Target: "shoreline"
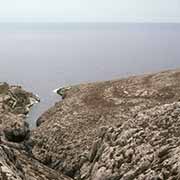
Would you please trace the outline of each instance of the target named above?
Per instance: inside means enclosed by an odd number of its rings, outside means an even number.
[[[44,180],[52,179],[56,180],[70,180],[74,179],[83,180],[97,180],[98,178],[125,179],[133,179],[162,177],[166,179],[178,179],[179,160],[179,154],[180,104],[179,100],[180,94],[180,69],[165,71],[158,73],[127,77],[127,78],[61,87],[53,91],[63,98],[39,117],[38,126],[34,129],[30,130],[25,119],[27,112],[27,107],[32,104],[31,99],[34,95],[25,91],[19,87],[6,85],[2,89],[0,83],[0,97],[3,96],[0,110],[2,118],[2,122],[0,128],[0,154],[4,155],[0,157],[0,161],[3,165],[0,175],[5,177],[16,176],[18,180],[38,177]],[[9,157],[11,150],[22,167],[18,169],[15,162]],[[168,168],[163,164],[169,161]],[[9,87],[13,93],[9,96]]]
[[[32,106],[36,103],[40,102],[39,96],[33,94],[23,90],[21,86],[10,85],[6,83],[0,83],[0,135],[0,179],[20,180],[36,179],[51,180],[49,179],[60,180],[69,180],[71,179],[65,176],[60,173],[54,172],[56,171],[43,164],[33,155],[32,151],[34,144],[34,142],[31,137],[31,133],[32,133],[26,120],[26,118]],[[37,165],[38,167],[38,173],[37,170]]]
[[[116,174],[111,174],[110,171],[114,168],[110,166],[111,160],[107,157],[112,155],[111,154],[112,145],[106,146],[110,142],[106,140],[107,136],[114,138],[114,136],[120,136],[120,139],[128,140],[120,134],[127,121],[128,125],[132,124],[139,133],[138,127],[132,122],[137,120],[137,126],[140,121],[145,122],[141,114],[147,114],[149,124],[154,123],[151,120],[151,114],[156,113],[157,119],[164,118],[161,114],[166,113],[166,109],[171,112],[172,111],[179,108],[178,98],[179,94],[179,69],[175,70],[169,70],[158,73],[132,76],[126,78],[92,83],[80,84],[67,89],[60,87],[54,91],[63,97],[63,100],[57,103],[40,117],[41,121],[37,129],[32,132],[33,139],[42,139],[42,145],[37,145],[34,149],[34,153],[38,159],[46,162],[47,155],[51,156],[48,162],[54,168],[66,175],[78,179],[78,173],[83,179],[88,179],[88,177],[106,176],[111,177],[119,177],[126,176],[126,172],[122,175],[115,170]],[[100,159],[104,157],[108,159],[106,162],[107,166],[104,166]],[[126,150],[130,158],[132,149],[129,149],[127,144]],[[138,134],[137,135],[135,130],[133,138],[137,137],[137,141],[140,141]],[[130,159],[124,157],[125,161],[121,160],[124,165]],[[104,145],[107,149],[108,155],[103,151]],[[120,152],[121,147],[118,143],[117,145],[119,149],[115,149]],[[159,150],[156,146],[152,154],[156,154],[156,149]],[[46,153],[40,153],[42,148]],[[144,132],[148,138],[148,132],[144,131]],[[146,152],[144,155],[141,149],[143,157],[146,157]],[[82,162],[82,164],[76,164],[76,162]],[[140,168],[137,164],[134,168]],[[130,133],[127,128],[126,133]],[[112,161],[116,161],[114,156]],[[152,167],[149,163],[148,168]],[[140,148],[138,144],[134,145]],[[58,148],[60,152],[56,152]],[[135,174],[132,176],[139,176]]]

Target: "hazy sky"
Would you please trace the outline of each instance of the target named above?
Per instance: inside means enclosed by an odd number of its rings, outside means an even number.
[[[180,22],[180,0],[0,0],[0,21],[63,21],[112,21],[135,22]]]

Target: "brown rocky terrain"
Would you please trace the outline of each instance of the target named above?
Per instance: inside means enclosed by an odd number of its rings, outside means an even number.
[[[40,100],[31,93],[24,91],[21,87],[17,86],[11,86],[6,83],[1,83],[0,86],[0,180],[50,180],[48,179],[57,180],[67,180],[70,178],[65,177],[61,174],[44,165],[34,158],[31,152],[32,147],[33,143],[30,137],[30,130],[28,125],[25,121],[25,116],[29,111],[30,106],[36,101]]]
[[[100,134],[98,134],[90,152],[91,159],[86,161],[80,169],[81,179],[91,179],[95,180],[108,179],[113,179],[131,180],[135,179],[146,180],[156,179],[163,180],[172,179],[176,180],[180,179],[180,167],[179,163],[180,159],[180,142],[179,138],[180,132],[180,102],[155,107],[151,109],[142,111],[134,118],[132,118],[121,124],[115,127],[102,127]]]
[[[17,179],[28,180],[54,179],[101,180],[176,180],[180,179],[180,76],[180,69],[157,73],[131,77],[118,80],[77,85],[70,87],[60,88],[57,93],[62,96],[63,100],[57,103],[40,117],[37,122],[38,127],[34,129],[30,132],[28,125],[24,120],[24,116],[28,113],[28,109],[30,102],[28,97],[35,98],[32,94],[26,92],[18,87],[13,87],[20,89],[11,91],[12,87],[6,84],[0,86],[0,126],[1,130],[0,157],[0,180],[9,179],[13,180]]]
[[[33,150],[33,154],[39,161],[53,169],[75,179],[92,180],[120,180],[143,179],[147,180],[160,179],[175,180],[180,179],[180,169],[179,152],[180,148],[179,139],[180,135],[179,133],[180,117],[179,110],[180,106],[179,102],[180,98],[180,70],[173,70],[159,73],[132,77],[118,80],[85,84],[59,89],[58,92],[63,97],[63,101],[57,103],[40,117],[38,121],[38,127],[32,133],[32,139],[36,142]]]

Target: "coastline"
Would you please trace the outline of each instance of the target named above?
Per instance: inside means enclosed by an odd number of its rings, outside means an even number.
[[[26,118],[29,112],[31,107],[36,103],[40,103],[40,99],[38,96],[23,90],[21,86],[10,85],[6,83],[0,83],[0,144],[0,180],[6,180],[4,179],[15,180],[28,180],[33,178],[38,179],[42,179],[46,180],[50,179],[59,180],[69,180],[69,178],[62,175],[62,174],[58,173],[44,165],[35,158],[32,153],[32,149],[34,143],[31,138],[31,130],[29,129],[29,125],[26,120]],[[37,165],[38,167],[38,173],[37,170]]]
[[[8,172],[21,180],[36,177],[44,179],[59,179],[96,180],[109,178],[112,179],[133,179],[150,178],[179,179],[179,156],[180,148],[179,144],[180,114],[180,69],[175,69],[156,73],[100,82],[90,83],[65,87],[61,87],[53,91],[61,96],[62,100],[57,103],[39,117],[38,127],[30,131],[27,126],[24,120],[26,106],[32,104],[31,100],[27,100],[33,94],[22,91],[27,97],[23,96],[21,111],[17,108],[13,111],[14,103],[9,108],[9,103],[5,103],[5,111],[2,110],[0,115],[4,118],[4,124],[1,123],[1,133],[0,154],[2,154],[0,161],[3,165],[0,171],[0,175],[7,177],[9,176]],[[10,150],[13,151],[15,157],[20,157],[19,162],[24,170],[18,169],[15,164],[8,156]],[[13,142],[15,134],[20,139],[16,142]],[[13,138],[9,136],[9,132],[11,135],[14,131]],[[12,123],[16,124],[13,130]],[[39,166],[38,173],[35,167]],[[10,149],[5,152],[3,148]],[[22,133],[20,137],[18,132]],[[168,166],[164,165],[168,162]],[[9,165],[4,162],[9,162]],[[2,134],[7,133],[8,135]]]

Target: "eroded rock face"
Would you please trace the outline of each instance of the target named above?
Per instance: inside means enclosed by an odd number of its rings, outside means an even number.
[[[28,125],[25,120],[25,116],[29,111],[30,106],[32,106],[33,102],[37,100],[35,96],[31,93],[24,91],[21,87],[17,86],[10,86],[6,83],[0,83],[0,180],[61,180],[70,180],[70,178],[66,177],[59,173],[44,165],[33,157],[31,150],[34,144],[30,137],[30,130]]]
[[[135,118],[128,120],[117,127],[107,127],[105,133],[97,136],[95,143],[95,148],[92,148],[87,157],[87,160],[81,168],[81,179],[101,180],[112,179],[132,180],[135,179],[158,179],[163,180],[176,179],[180,179],[180,163],[180,138],[179,140],[180,132],[180,102],[177,103],[167,104],[143,111],[137,114]]]
[[[39,127],[30,132],[24,121],[25,110],[17,111],[21,105],[23,110],[28,101],[24,100],[14,100],[14,96],[11,101],[5,96],[9,94],[9,85],[0,83],[0,135],[1,139],[0,144],[0,179],[7,179],[32,180],[55,179],[100,180],[180,180],[180,99],[180,70],[174,70],[148,75],[132,77],[126,79],[73,86],[70,88],[64,88],[62,92],[64,99],[42,115],[39,119]],[[21,139],[15,142],[14,139]]]
[[[1,135],[5,137],[8,141],[21,142],[28,139],[30,134],[29,126],[25,120],[25,116],[29,111],[28,107],[31,105],[31,99],[36,96],[31,93],[29,93],[25,91],[19,86],[10,86],[6,83],[1,83],[0,86],[0,125]]]
[[[11,112],[15,114],[26,114],[28,113],[30,109],[29,109],[33,104],[34,103],[40,101],[39,98],[31,93],[24,91],[21,86],[9,86],[9,87],[3,94],[2,92],[3,98],[3,108],[9,112]],[[7,86],[6,82],[5,85],[6,86]]]
[[[0,145],[0,180],[70,180],[70,178],[66,177],[51,169],[39,162],[29,155],[22,151],[17,149],[13,148],[14,145],[10,146],[9,144],[5,145]]]
[[[23,180],[24,178],[24,176],[22,171],[22,167],[19,163],[16,168],[16,165],[18,162],[16,162],[16,160],[18,161],[15,155],[13,150],[1,144],[0,147],[0,180]]]
[[[30,131],[28,123],[25,121],[14,119],[14,121],[12,121],[12,122],[9,126],[5,126],[3,131],[5,136],[8,141],[17,142],[21,142],[25,140],[28,140],[30,136]]]
[[[146,161],[148,158],[152,157],[166,145],[170,144],[168,152],[171,156],[171,161],[175,156],[170,154],[179,148],[174,149],[169,142],[157,142],[157,146],[149,143],[156,143],[155,135],[151,137],[151,130],[142,129],[150,126],[145,125],[141,127],[139,118],[141,112],[145,112],[150,109],[157,112],[164,108],[165,104],[176,109],[172,103],[179,101],[180,93],[180,70],[173,71],[167,71],[155,74],[131,77],[126,79],[96,83],[84,84],[76,86],[72,86],[69,90],[63,92],[64,100],[58,103],[52,108],[46,112],[41,117],[41,123],[39,127],[32,132],[32,137],[36,143],[33,149],[33,153],[35,157],[45,164],[54,169],[76,179],[91,179],[95,180],[106,179],[135,179],[135,174],[138,179],[142,179],[147,175],[153,174],[152,177],[156,179],[161,178],[163,170],[162,163],[170,157],[162,156],[161,162],[150,160]],[[122,167],[120,162],[117,172],[114,169],[114,163],[106,159],[110,154],[113,162],[114,146],[107,145],[107,157],[106,152],[103,148],[106,144],[105,138],[97,138],[100,134],[104,135],[112,128],[112,133],[122,126],[125,127],[126,132],[117,134],[122,140],[126,133],[128,142],[121,142],[121,145],[117,144],[116,151],[120,153],[120,160],[122,159]],[[135,149],[131,148],[129,133],[133,136],[141,136],[148,139],[144,144],[137,138],[133,139],[139,141],[134,143]],[[136,167],[140,167],[134,159],[144,160],[140,159],[144,157],[146,164],[142,164],[143,169],[137,170]],[[159,137],[164,136],[159,134],[163,134],[165,130],[155,124],[155,131]],[[163,115],[159,113],[156,120],[149,115],[148,120],[156,123],[161,121]],[[101,148],[102,154],[100,153],[99,158],[105,158],[104,162],[110,165],[104,166],[98,159],[97,153]],[[119,149],[124,148],[126,152],[123,152],[128,158],[124,160]],[[165,169],[169,171],[168,178],[173,177],[172,171]],[[172,140],[176,136],[178,135],[172,134]],[[145,171],[152,168],[150,173]],[[113,136],[110,131],[108,136]],[[150,152],[151,156],[145,157]],[[107,127],[100,130],[99,127]],[[175,173],[174,178],[179,177]],[[136,153],[137,157],[131,155]],[[126,128],[125,123],[129,123]],[[173,167],[172,162],[169,167]],[[130,158],[134,158],[132,162]],[[143,157],[138,157],[140,154]],[[132,129],[130,126],[132,122]],[[134,130],[136,132],[130,132]]]

